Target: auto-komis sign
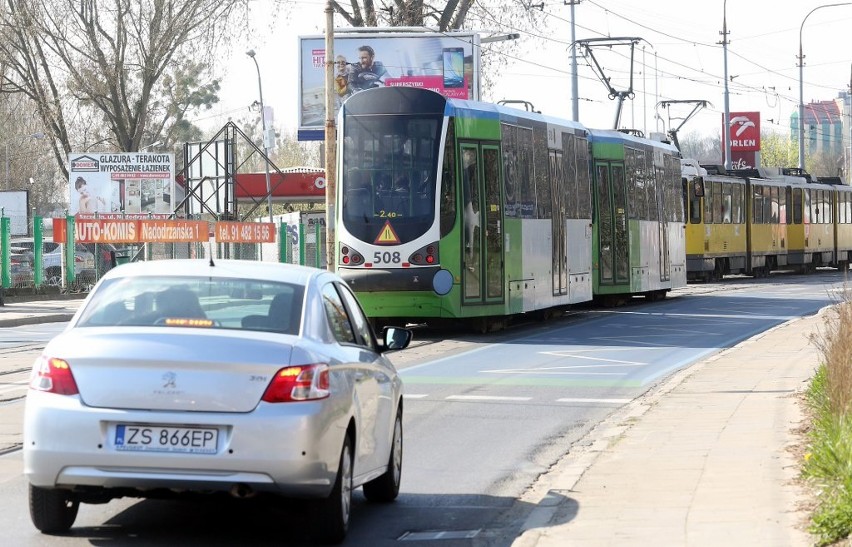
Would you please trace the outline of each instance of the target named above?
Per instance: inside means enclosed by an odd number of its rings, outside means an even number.
[[[78,219],[74,223],[74,238],[76,242],[85,243],[106,243],[119,244],[152,242],[153,243],[182,243],[205,242],[209,240],[209,226],[207,221],[121,219],[123,220],[105,219]],[[54,229],[53,241],[65,244],[68,240],[66,219],[56,218],[53,223]]]

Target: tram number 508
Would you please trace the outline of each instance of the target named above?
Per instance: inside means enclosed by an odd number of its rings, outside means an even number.
[[[375,251],[373,259],[374,264],[396,264],[400,263],[400,252],[383,252]]]

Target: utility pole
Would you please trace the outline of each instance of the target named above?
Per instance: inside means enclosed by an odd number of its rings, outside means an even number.
[[[335,115],[334,108],[334,34],[333,20],[334,10],[332,1],[327,0],[325,10],[326,19],[325,40],[325,106],[326,114],[324,142],[325,146],[325,177],[326,181],[325,192],[326,222],[326,266],[328,271],[334,272],[336,260],[335,237],[335,230],[336,174],[337,157]]]
[[[726,170],[730,170],[732,167],[730,133],[730,113],[729,98],[728,75],[727,48],[728,41],[727,37],[728,33],[726,22],[726,6],[727,0],[723,1],[723,27],[721,32],[722,36],[724,73],[724,118],[722,135],[724,147],[724,163]]]
[[[564,0],[564,3],[570,5],[570,16],[571,22],[570,26],[571,38],[571,74],[572,96],[572,120],[579,123],[579,101],[576,47],[575,18],[575,5],[580,3],[580,0]]]

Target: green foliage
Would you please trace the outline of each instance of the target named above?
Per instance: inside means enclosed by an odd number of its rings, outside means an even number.
[[[798,161],[798,152],[797,143],[791,140],[788,135],[772,131],[761,131],[761,165],[765,167],[789,167],[796,166]]]
[[[811,338],[823,355],[824,363],[816,371],[805,393],[812,421],[802,474],[818,488],[818,506],[812,516],[810,531],[818,537],[819,545],[828,545],[848,537],[852,531],[852,412],[850,412],[849,395],[852,391],[852,376],[849,357],[852,352],[852,341],[849,334],[852,327],[852,305],[846,292],[844,300],[832,308],[826,316],[823,331]]]

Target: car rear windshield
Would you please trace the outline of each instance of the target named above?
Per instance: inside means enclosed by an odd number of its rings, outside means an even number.
[[[286,283],[224,278],[157,277],[129,277],[105,281],[95,290],[78,323],[78,327],[159,326],[166,328],[185,327],[268,331],[298,335],[302,316],[303,286]]]

